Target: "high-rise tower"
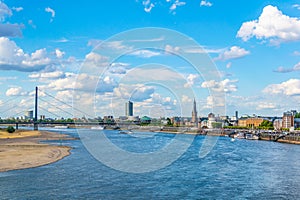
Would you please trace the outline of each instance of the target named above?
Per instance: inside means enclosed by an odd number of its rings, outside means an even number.
[[[191,122],[193,123],[195,127],[198,127],[198,120],[197,113],[196,102],[194,98],[193,107],[192,114],[192,118]]]
[[[133,103],[131,101],[127,101],[129,102],[126,102],[125,107],[125,115],[128,116],[133,116]]]

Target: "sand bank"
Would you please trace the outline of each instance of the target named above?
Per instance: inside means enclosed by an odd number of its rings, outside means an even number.
[[[74,139],[62,134],[58,134],[50,132],[38,131],[17,131],[16,133],[10,134],[0,130],[0,172],[12,170],[29,168],[36,167],[52,163],[57,161],[71,154],[70,153],[71,147],[63,146],[57,146],[46,144],[41,144],[40,141],[51,140],[70,140]]]

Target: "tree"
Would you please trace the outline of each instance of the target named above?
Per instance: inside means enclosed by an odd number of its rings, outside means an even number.
[[[272,122],[267,120],[263,120],[263,121],[259,126],[260,129],[267,129],[268,130],[273,129],[273,123]]]
[[[7,130],[8,133],[14,133],[15,132],[15,128],[12,126],[8,126],[6,130]]]
[[[167,118],[167,126],[173,126],[172,122],[171,124],[171,119],[169,118]]]
[[[298,112],[295,116],[294,118],[300,118],[300,113]]]

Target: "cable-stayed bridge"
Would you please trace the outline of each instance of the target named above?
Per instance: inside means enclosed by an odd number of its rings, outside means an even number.
[[[48,93],[47,92],[36,87],[35,94],[26,97],[20,95],[11,97],[5,100],[0,101],[0,117],[6,116],[6,120],[0,119],[0,125],[6,125],[10,124],[13,125],[14,123],[17,129],[19,125],[33,125],[34,130],[38,130],[38,126],[51,125],[84,125],[88,126],[99,125],[110,125],[114,126],[116,124],[113,122],[104,122],[100,120],[95,119],[95,117],[79,109],[72,106],[72,102],[67,102],[63,100],[59,99],[53,95]],[[81,118],[74,118],[73,111],[84,116]],[[64,116],[69,116],[66,120]]]

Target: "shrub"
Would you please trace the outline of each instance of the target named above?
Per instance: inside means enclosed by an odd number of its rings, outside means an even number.
[[[8,133],[14,133],[15,132],[15,128],[12,126],[8,126],[6,130],[7,130]]]

